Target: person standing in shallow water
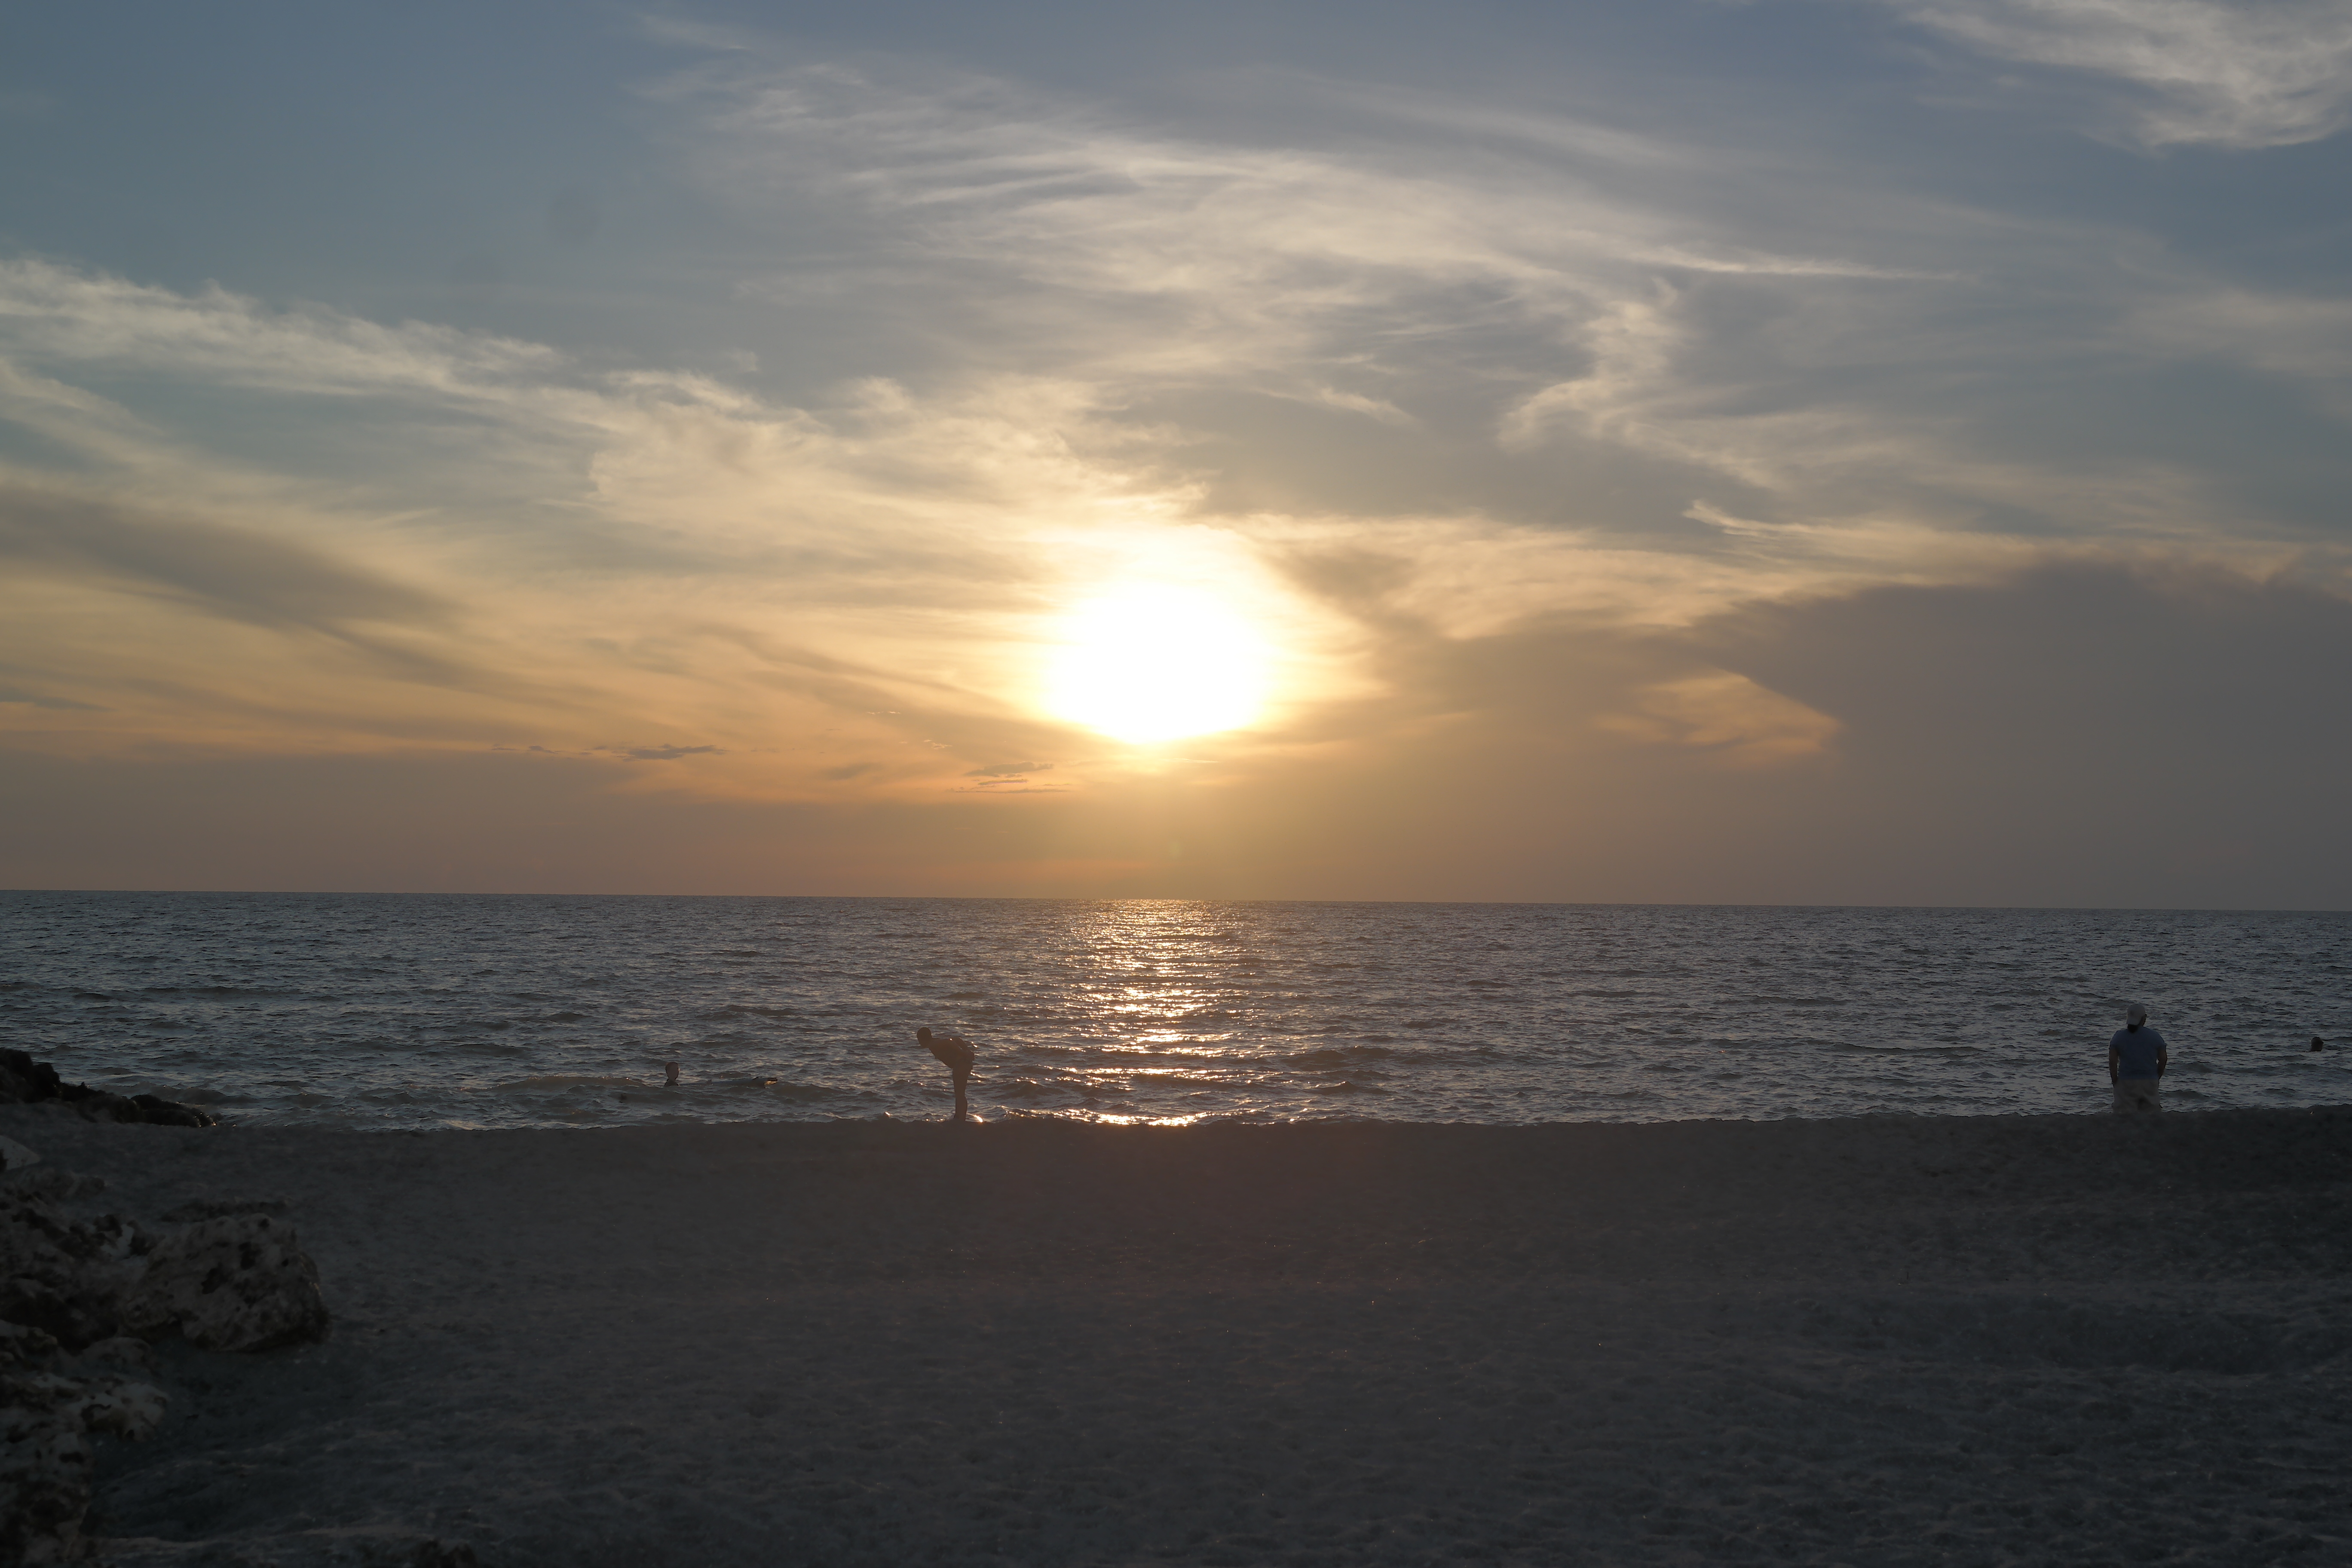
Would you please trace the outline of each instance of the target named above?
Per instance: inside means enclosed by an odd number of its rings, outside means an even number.
[[[2168,1051],[2162,1035],[2147,1025],[2147,1010],[2137,1002],[2126,1008],[2126,1026],[2111,1037],[2107,1061],[2115,1095],[2113,1110],[2118,1113],[2161,1111],[2160,1079],[2168,1063]]]
[[[968,1121],[967,1088],[976,1054],[975,1048],[967,1041],[953,1036],[935,1037],[929,1027],[919,1027],[916,1033],[919,1043],[950,1070],[953,1079],[954,1100],[954,1121],[961,1122]]]

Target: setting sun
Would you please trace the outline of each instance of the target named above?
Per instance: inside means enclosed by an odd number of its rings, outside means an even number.
[[[1048,676],[1045,705],[1056,715],[1129,743],[1148,744],[1241,728],[1257,719],[1271,686],[1272,651],[1246,619],[1215,595],[1197,589],[1138,584],[1083,603],[1066,618]]]

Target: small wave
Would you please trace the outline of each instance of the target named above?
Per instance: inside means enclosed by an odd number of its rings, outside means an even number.
[[[524,1056],[531,1054],[531,1047],[515,1043],[483,1041],[454,1042],[447,1049],[467,1053],[499,1056]]]
[[[165,1097],[185,1103],[203,1105],[211,1104],[237,1104],[253,1103],[252,1098],[208,1087],[169,1088]]]
[[[185,986],[173,985],[152,985],[142,987],[142,994],[152,995],[219,996],[277,996],[295,994],[281,989],[222,985]]]
[[[1384,1094],[1389,1092],[1377,1085],[1362,1083],[1349,1079],[1334,1084],[1318,1087],[1309,1091],[1315,1093],[1328,1095],[1356,1094]]]
[[[1335,1070],[1349,1068],[1368,1059],[1381,1059],[1392,1057],[1394,1053],[1380,1046],[1363,1045],[1342,1047],[1324,1047],[1297,1053],[1284,1058],[1289,1065],[1307,1070]]]
[[[599,1075],[577,1074],[540,1075],[498,1084],[491,1087],[499,1092],[541,1092],[569,1089],[610,1088],[640,1089],[656,1087],[645,1079]]]
[[[797,1082],[779,1078],[751,1078],[695,1086],[698,1088],[714,1088],[723,1092],[742,1095],[769,1095],[790,1101],[802,1102],[835,1098],[845,1091],[826,1086]]]
[[[990,1086],[983,1090],[991,1099],[1039,1099],[1059,1091],[1028,1079],[1017,1079],[1003,1083]]]
[[[795,1009],[772,1005],[730,1004],[717,1008],[705,1010],[695,1015],[699,1018],[712,1020],[748,1016],[754,1016],[772,1018],[792,1017],[798,1016]]]

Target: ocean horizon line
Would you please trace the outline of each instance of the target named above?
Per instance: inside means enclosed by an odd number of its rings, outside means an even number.
[[[470,890],[310,888],[296,889],[176,888],[0,888],[0,896],[78,896],[543,900],[646,900],[728,901],[915,901],[944,903],[1074,905],[1193,904],[1265,906],[1643,910],[1698,910],[2090,914],[2274,915],[2352,915],[2352,905],[2223,905],[1956,903],[1829,901],[1516,899],[1406,899],[1190,895],[579,891],[525,889]]]

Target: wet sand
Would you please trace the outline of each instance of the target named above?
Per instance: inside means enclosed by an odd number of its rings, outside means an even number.
[[[733,1126],[426,1134],[93,1126],[26,1107],[0,1113],[0,1131],[112,1184],[101,1205],[150,1217],[194,1197],[285,1199],[338,1320],[328,1344],[247,1358],[164,1347],[173,1414],[157,1437],[105,1454],[99,1524],[120,1563],[293,1561],[336,1540],[468,1542],[485,1564],[2006,1563],[2347,1562],[2352,1549],[2352,1111],[1496,1128],[1343,1125],[1156,1131],[1052,1124]]]

